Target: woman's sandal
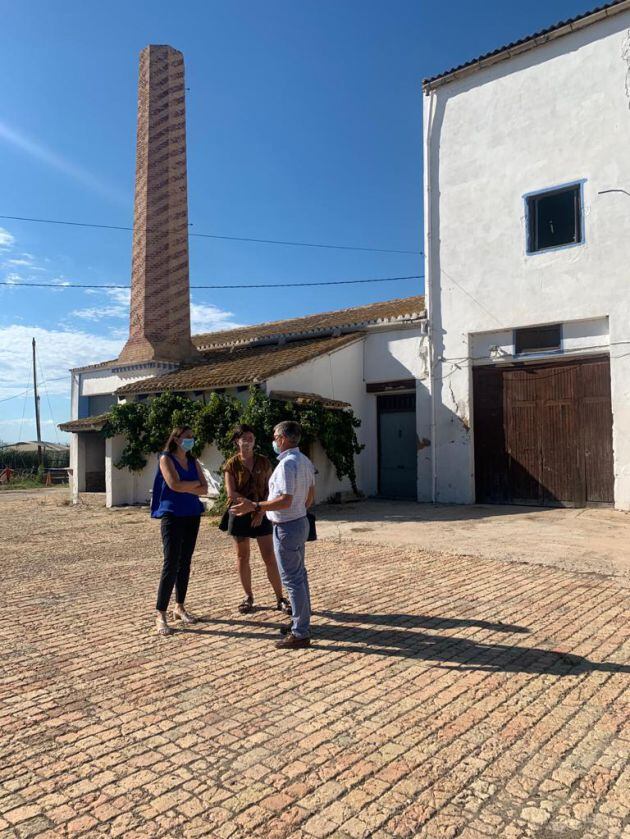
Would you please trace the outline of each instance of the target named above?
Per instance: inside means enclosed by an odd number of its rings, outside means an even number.
[[[290,603],[286,597],[282,597],[277,599],[277,610],[280,611],[289,616],[292,614]]]
[[[158,635],[166,637],[174,634],[175,630],[169,626],[165,618],[164,617],[156,619],[156,630]]]
[[[178,620],[187,625],[194,624],[198,623],[198,618],[193,615],[189,613],[184,609],[179,609],[175,608],[173,611],[173,619]]]
[[[238,610],[240,614],[248,614],[253,612],[254,608],[253,604],[254,602],[253,597],[248,596],[238,605]]]

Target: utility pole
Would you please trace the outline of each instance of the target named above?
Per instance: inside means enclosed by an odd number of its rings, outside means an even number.
[[[39,397],[37,389],[36,355],[36,341],[33,336],[32,342],[33,364],[33,382],[35,406],[36,428],[37,432],[38,454],[38,466],[42,467],[43,463],[42,452],[39,401]]]

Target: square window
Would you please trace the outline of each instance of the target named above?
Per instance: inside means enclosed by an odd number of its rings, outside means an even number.
[[[517,329],[514,336],[515,354],[539,353],[542,352],[557,351],[561,349],[561,328],[560,324],[545,326]]]
[[[550,191],[527,197],[528,223],[528,252],[530,253],[571,244],[580,243],[582,239],[582,205],[580,184],[569,187]]]

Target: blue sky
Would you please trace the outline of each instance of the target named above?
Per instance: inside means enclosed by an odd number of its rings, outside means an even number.
[[[526,4],[508,4],[503,0],[451,0],[448,6],[417,0],[216,0],[106,2],[32,0],[3,4],[0,43],[0,214],[118,225],[132,224],[138,52],[148,43],[168,43],[184,52],[187,76],[189,212],[193,232],[421,251],[422,241],[421,79],[596,5],[576,0],[531,0]],[[43,438],[64,439],[54,426],[69,417],[69,367],[115,357],[127,334],[127,293],[68,289],[63,283],[129,283],[131,233],[34,224],[0,219],[0,279],[14,283],[0,292],[0,441],[35,438],[30,377],[30,338],[37,338],[41,366]],[[192,238],[191,243],[191,283],[233,283],[327,281],[422,274],[422,256],[275,246]],[[421,293],[422,280],[329,288],[192,292],[194,332],[293,316]],[[16,286],[39,281],[54,283],[55,289],[28,289]]]

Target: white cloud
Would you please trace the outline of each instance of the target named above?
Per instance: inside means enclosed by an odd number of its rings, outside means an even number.
[[[69,314],[72,316],[92,321],[96,321],[107,318],[125,318],[128,314],[128,309],[118,306],[101,306],[74,310]]]
[[[114,301],[112,305],[95,306],[91,307],[73,310],[69,315],[87,320],[96,321],[108,318],[111,319],[128,319],[129,313],[130,289],[107,289],[103,292],[99,292],[93,288],[88,290],[99,294],[105,294],[110,300]]]
[[[25,424],[35,424],[35,417],[26,417],[22,420],[12,419],[6,419],[0,420],[0,426],[9,426],[18,425],[21,421]],[[40,420],[40,426],[54,426],[55,424],[53,420]]]
[[[0,138],[23,152],[70,177],[84,186],[103,195],[112,200],[127,207],[130,207],[130,195],[114,188],[101,180],[90,171],[68,160],[39,142],[27,137],[4,123],[0,122]]]
[[[232,312],[223,310],[216,306],[211,304],[199,304],[191,302],[191,330],[193,334],[200,332],[208,332],[233,329],[243,326],[233,320],[234,316]]]
[[[17,266],[26,266],[33,267],[33,262],[31,258],[26,258],[22,257],[20,258],[10,259],[6,260],[6,265]]]
[[[44,374],[44,383],[50,395],[66,395],[70,387],[70,368],[112,359],[117,357],[124,343],[120,336],[100,336],[81,330],[70,331],[45,329],[41,327],[13,324],[6,327],[0,327],[0,398],[18,393],[30,384],[32,377],[32,337],[36,339],[38,358]]]
[[[4,228],[0,227],[0,249],[7,249],[13,246],[15,239],[13,235],[8,231]]]
[[[4,419],[0,420],[0,442],[5,443],[35,441],[37,436],[35,418],[30,416],[22,418]],[[41,435],[43,441],[63,443],[68,441],[68,435],[59,431],[55,420],[40,418],[40,425]],[[32,405],[33,399],[32,393],[27,396],[29,405]],[[63,415],[65,420],[68,412]]]
[[[200,304],[191,302],[191,329],[193,333],[226,330],[242,326],[235,321],[233,313],[221,309],[213,304]],[[70,314],[75,317],[92,321],[98,321],[104,319],[128,319],[129,313],[130,289],[108,289],[104,292],[114,303],[108,305],[88,307],[74,310]]]

